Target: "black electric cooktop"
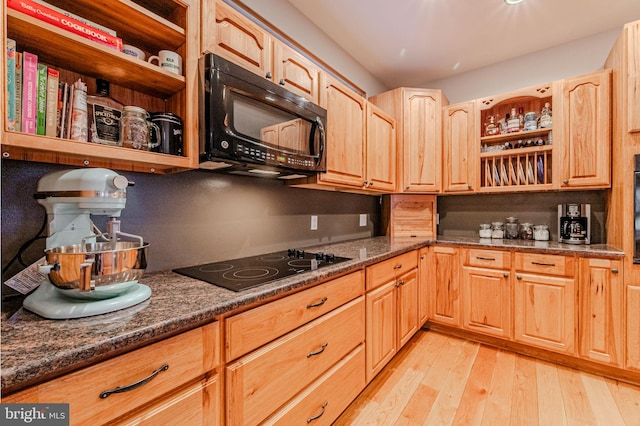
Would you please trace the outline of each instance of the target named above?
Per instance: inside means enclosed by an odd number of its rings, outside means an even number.
[[[194,278],[237,292],[255,287],[297,274],[346,261],[352,259],[336,256],[332,253],[312,252],[294,249],[290,249],[279,252],[193,266],[189,267],[174,269],[174,272]]]

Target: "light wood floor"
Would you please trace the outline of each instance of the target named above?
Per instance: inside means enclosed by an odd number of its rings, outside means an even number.
[[[640,425],[640,388],[598,376],[431,331],[420,331],[372,382],[334,424],[339,425],[512,425]]]

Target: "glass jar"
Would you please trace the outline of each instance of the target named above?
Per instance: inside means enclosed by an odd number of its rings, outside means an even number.
[[[490,224],[480,224],[479,227],[479,237],[482,238],[490,238],[492,237],[492,233],[491,226]]]
[[[527,112],[524,116],[524,130],[536,130],[538,125],[537,120],[537,116],[535,112]]]
[[[488,117],[489,122],[485,124],[485,136],[491,136],[500,134],[500,128],[495,122],[495,117],[492,115]]]
[[[505,231],[505,235],[507,239],[517,239],[519,236],[519,224],[517,218],[513,217],[508,217],[507,219],[506,217]]]
[[[120,139],[122,146],[129,148],[145,150],[149,150],[156,147],[160,144],[160,132],[158,126],[154,123],[147,121],[149,117],[145,109],[135,106],[124,106],[120,123]],[[156,132],[157,138],[157,143],[151,143],[151,132],[152,128]]]
[[[530,223],[525,222],[525,223],[520,224],[520,238],[523,240],[533,240],[534,236],[533,235],[533,225]]]
[[[496,239],[500,239],[504,238],[504,223],[502,222],[492,222],[491,231],[491,238]]]
[[[534,240],[539,241],[548,241],[549,239],[549,233],[548,226],[546,225],[536,225],[533,227],[534,239]]]

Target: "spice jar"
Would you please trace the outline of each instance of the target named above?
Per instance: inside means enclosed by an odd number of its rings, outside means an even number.
[[[534,240],[539,241],[548,241],[549,239],[549,233],[548,226],[546,225],[536,225],[533,227],[534,239]]]
[[[526,222],[521,224],[520,225],[520,238],[524,240],[533,240],[534,236],[533,235],[533,225],[530,223]]]
[[[491,224],[480,224],[479,227],[480,227],[479,234],[480,238],[491,238],[492,236]]]
[[[504,238],[504,223],[502,222],[492,222],[491,233],[491,238],[496,239],[500,239]]]
[[[507,217],[506,220],[505,231],[505,235],[507,239],[517,239],[519,236],[519,224],[517,218],[513,217]]]

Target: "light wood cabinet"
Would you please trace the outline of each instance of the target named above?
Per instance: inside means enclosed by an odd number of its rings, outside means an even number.
[[[219,0],[204,0],[202,4],[201,33],[201,51],[214,53],[251,71],[273,81],[272,64],[272,38],[269,33],[231,6]]]
[[[319,77],[320,71],[317,65],[290,47],[279,41],[274,41],[274,47],[273,76],[276,83],[312,102],[317,104],[319,101]]]
[[[170,418],[175,412],[189,424],[217,424],[219,420],[220,393],[218,387],[218,371],[220,347],[219,336],[219,323],[216,322],[80,370],[8,396],[3,396],[3,403],[70,403],[70,424],[113,424],[116,418],[135,412],[136,421],[153,423],[155,419]],[[141,386],[131,385],[143,379],[149,380]],[[111,391],[127,386],[131,389],[124,392],[120,389],[117,393]],[[195,410],[192,414],[186,411]]]
[[[429,247],[424,247],[419,250],[418,255],[418,278],[419,282],[418,297],[418,323],[419,327],[423,326],[429,319],[429,305],[430,301],[429,286],[429,276],[434,271],[430,269],[429,256]]]
[[[626,287],[626,316],[625,320],[626,326],[625,357],[625,367],[631,370],[640,371],[640,287],[630,285]]]
[[[459,248],[435,245],[430,248],[429,253],[429,268],[431,271],[429,278],[430,310],[429,317],[431,321],[457,327],[461,327],[460,300],[460,257]]]
[[[366,286],[369,291],[366,295],[367,316],[366,339],[366,380],[368,384],[375,376],[413,335],[418,329],[418,260],[416,250],[407,253],[366,268]]]
[[[626,79],[626,85],[627,89],[625,94],[626,102],[628,129],[628,133],[635,133],[640,132],[640,63],[638,60],[638,52],[640,52],[640,21],[636,21],[626,25],[624,31],[626,33],[627,47],[626,56],[628,59],[626,63],[627,68]]]
[[[510,252],[470,249],[465,251],[465,265],[462,269],[462,293],[463,307],[462,311],[463,327],[470,330],[503,338],[510,339],[512,334],[512,318],[511,314],[512,296],[510,274],[511,261]],[[477,267],[479,263],[483,267]]]
[[[581,188],[605,188],[611,185],[611,70],[605,70],[582,76],[563,80],[562,87],[561,109],[555,111],[561,120],[555,134],[559,149],[561,161],[556,163],[557,182],[560,189]]]
[[[575,355],[575,331],[577,324],[576,312],[577,297],[574,273],[574,257],[566,256],[525,253],[515,253],[514,308],[514,337],[516,341],[543,348],[572,355]]]
[[[617,260],[593,258],[582,258],[580,262],[580,312],[579,323],[580,327],[579,340],[579,346],[580,356],[596,361],[619,366],[623,364],[623,331],[622,327],[623,313],[623,289],[622,262]]]
[[[84,167],[99,167],[151,173],[167,173],[198,167],[198,151],[197,95],[198,91],[197,72],[200,9],[198,2],[177,2],[170,0],[155,1],[151,10],[131,2],[100,3],[84,1],[58,1],[57,5],[71,12],[113,29],[128,42],[139,47],[149,55],[155,54],[162,49],[171,49],[183,57],[183,75],[177,75],[156,66],[39,20],[2,5],[4,21],[3,34],[17,41],[19,51],[27,51],[38,55],[38,61],[60,71],[60,80],[71,83],[79,78],[86,82],[90,94],[95,92],[95,78],[107,79],[111,84],[111,96],[126,104],[139,106],[149,111],[171,112],[180,116],[184,123],[184,156],[178,156],[30,134],[8,130],[4,119],[0,132],[3,158],[65,164]],[[0,69],[0,77],[5,81],[6,66]]]
[[[479,127],[477,123],[475,102],[471,101],[443,107],[443,191],[461,193],[478,191],[477,179],[478,181],[479,146],[478,137]]]
[[[433,195],[401,194],[393,194],[388,197],[384,197],[382,204],[383,213],[382,227],[390,238],[393,244],[412,242],[423,240],[435,240],[437,231],[436,229],[437,217],[437,197]]]
[[[396,124],[394,120],[380,109],[371,103],[367,103],[366,168],[364,186],[369,189],[390,192],[394,191],[396,179]]]
[[[417,193],[437,193],[441,191],[442,143],[442,105],[449,103],[440,90],[402,87],[370,97],[369,100],[394,117],[397,123],[398,167],[396,192]]]
[[[280,407],[295,396],[363,342],[365,331],[365,313],[364,298],[360,297],[342,306],[227,365],[225,369],[226,375],[227,425],[255,424],[264,420]]]

